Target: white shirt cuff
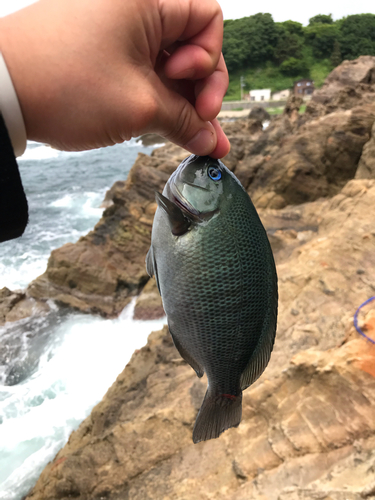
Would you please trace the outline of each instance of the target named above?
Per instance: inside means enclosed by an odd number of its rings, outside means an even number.
[[[22,155],[26,148],[26,140],[27,140],[25,127],[21,110],[19,103],[12,81],[2,54],[0,53],[0,112],[3,117],[13,148],[15,156],[18,157]]]

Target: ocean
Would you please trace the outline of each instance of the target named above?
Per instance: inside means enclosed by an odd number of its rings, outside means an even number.
[[[52,311],[46,317],[32,317],[0,327],[0,500],[20,500],[35,483],[42,470],[66,442],[70,434],[91,411],[94,405],[98,403],[129,360],[133,352],[144,345],[150,332],[161,328],[165,319],[154,321],[136,321],[132,319],[135,301],[134,299],[115,320],[108,320],[59,308],[51,302]],[[29,142],[25,153],[18,162],[29,205],[30,222],[23,237],[0,245],[0,288],[7,287],[12,290],[23,289],[35,278],[44,272],[51,251],[68,242],[73,242],[93,228],[102,214],[100,206],[106,192],[116,180],[125,180],[139,152],[150,154],[153,149],[131,140],[121,145],[78,153],[60,152],[39,143]],[[15,372],[18,378],[11,378]]]

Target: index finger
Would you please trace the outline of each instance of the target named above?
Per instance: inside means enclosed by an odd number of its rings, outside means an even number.
[[[162,48],[166,48],[177,41],[184,43],[172,53],[165,66],[165,73],[168,78],[175,79],[199,79],[207,77],[215,71],[220,57],[223,37],[223,17],[221,9],[216,0],[176,0],[172,2],[164,0],[159,0],[160,15],[162,23]]]

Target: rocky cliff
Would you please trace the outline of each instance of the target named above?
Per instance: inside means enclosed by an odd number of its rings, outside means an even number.
[[[375,292],[375,231],[373,221],[373,208],[375,204],[375,180],[353,180],[337,195],[330,199],[263,213],[264,220],[280,228],[271,235],[278,264],[280,290],[280,314],[277,339],[269,367],[259,381],[244,393],[243,421],[238,428],[227,431],[217,440],[193,445],[191,437],[195,418],[205,392],[206,380],[199,380],[191,368],[181,360],[166,329],[152,334],[146,347],[135,353],[131,361],[100,403],[44,471],[35,487],[26,498],[36,500],[79,498],[85,500],[105,498],[110,500],[159,498],[167,500],[228,499],[290,500],[313,498],[338,500],[362,498],[375,479],[375,347],[356,334],[352,325],[352,316],[357,306]],[[369,313],[360,319],[369,336],[375,336],[374,316]]]
[[[280,301],[277,337],[270,364],[262,377],[244,393],[243,420],[239,427],[225,432],[219,439],[194,445],[191,438],[193,425],[207,386],[179,356],[166,329],[151,334],[147,345],[136,353],[105,396],[44,471],[25,499],[138,500],[152,499],[175,500],[211,499],[224,500],[357,500],[375,497],[375,346],[357,334],[353,326],[353,313],[362,302],[375,294],[375,180],[373,162],[375,107],[374,77],[375,56],[344,63],[330,75],[325,86],[314,97],[304,115],[298,114],[299,101],[290,101],[283,116],[273,119],[264,132],[258,117],[224,124],[233,148],[224,162],[241,180],[255,202],[270,239],[278,268]],[[73,245],[66,245],[52,253],[46,273],[31,284],[27,294],[42,300],[49,297],[83,310],[99,312],[109,317],[117,314],[132,296],[142,288],[148,279],[144,266],[154,211],[153,190],[159,189],[186,153],[170,144],[138,159],[125,183],[118,182],[108,193],[104,215],[93,231]],[[153,284],[149,282],[139,300],[138,317],[162,313]],[[375,310],[369,305],[361,312],[360,323],[368,335],[375,340]]]

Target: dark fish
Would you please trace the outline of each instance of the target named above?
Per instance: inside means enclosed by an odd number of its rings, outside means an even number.
[[[153,225],[151,246],[146,259],[148,275],[155,275],[168,321],[169,329],[176,347],[181,355],[200,377],[206,372],[208,379],[208,389],[197,417],[193,433],[194,443],[218,437],[224,430],[240,425],[242,410],[242,391],[251,385],[263,372],[269,361],[275,338],[277,314],[277,278],[274,260],[266,232],[248,195],[234,174],[220,160],[192,155],[183,161],[169,179],[162,193],[155,193],[158,206]]]

